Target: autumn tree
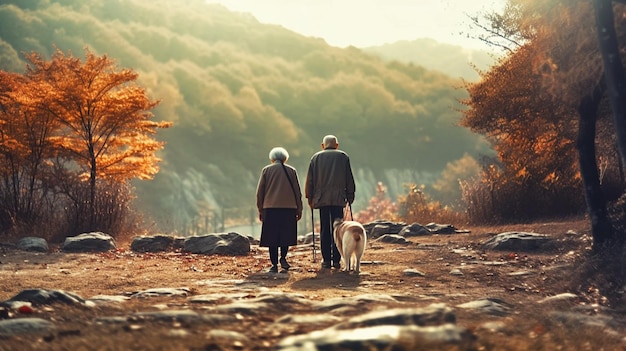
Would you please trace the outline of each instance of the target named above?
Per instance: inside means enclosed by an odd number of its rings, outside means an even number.
[[[535,1],[525,1],[528,14],[525,26],[531,26],[541,33],[534,41],[538,48],[534,66],[544,77],[544,85],[547,92],[559,98],[563,104],[577,107],[579,126],[577,146],[583,189],[591,222],[595,250],[619,238],[613,228],[607,211],[607,201],[614,199],[624,190],[623,162],[616,151],[625,141],[620,142],[624,133],[623,121],[624,107],[624,91],[616,93],[619,88],[609,88],[622,78],[621,87],[625,89],[624,76],[618,42],[624,42],[624,5],[616,5],[614,9],[612,1],[565,1],[546,3]],[[619,185],[607,179],[607,174],[619,173]],[[614,107],[616,115],[610,119],[609,104]],[[609,47],[613,51],[606,54]]]
[[[607,210],[607,201],[623,191],[623,163],[616,151],[616,129],[618,138],[623,131],[623,117],[624,93],[606,93],[609,81],[616,82],[625,75],[620,72],[621,62],[618,43],[624,42],[624,5],[613,5],[611,1],[561,1],[509,0],[509,7],[515,8],[515,21],[501,21],[508,15],[491,15],[492,25],[484,28],[498,28],[497,33],[524,33],[526,45],[513,51],[510,57],[518,56],[525,47],[533,47],[533,53],[526,62],[530,73],[538,79],[537,93],[547,95],[560,107],[575,111],[571,116],[572,121],[577,115],[578,133],[570,141],[575,140],[576,147],[582,187],[591,221],[595,249],[613,240],[615,236]],[[615,119],[607,118],[607,101],[618,107]],[[611,55],[603,55],[603,47],[612,49]],[[611,73],[602,69],[608,66],[613,66]],[[611,181],[612,174],[618,174],[617,181]],[[616,86],[624,88],[623,78],[621,83]],[[606,57],[612,58],[607,63]]]
[[[0,230],[13,229],[24,225],[26,231],[37,221],[41,219],[46,208],[44,199],[49,195],[47,183],[51,170],[49,160],[55,156],[55,149],[52,145],[50,138],[58,124],[49,113],[31,108],[32,95],[31,82],[21,75],[0,71],[0,204]]]
[[[463,125],[485,136],[492,142],[501,162],[496,173],[485,171],[484,175],[503,177],[498,182],[484,181],[497,185],[489,192],[497,192],[499,196],[489,196],[497,201],[493,204],[494,217],[505,221],[536,218],[544,215],[571,214],[580,208],[581,200],[571,196],[572,192],[579,194],[580,180],[575,149],[576,131],[576,120],[572,118],[573,110],[542,90],[542,76],[533,70],[532,63],[536,53],[532,44],[525,44],[484,75],[482,81],[465,85],[470,97],[464,101],[470,108],[464,112]]]
[[[578,126],[576,146],[583,193],[591,220],[595,244],[602,242],[604,238],[612,236],[606,204],[610,194],[613,182],[607,176],[621,171],[621,162],[611,162],[616,160],[612,123],[601,114],[601,107],[604,99],[605,82],[602,78],[602,68],[597,41],[595,37],[592,11],[589,1],[564,1],[546,2],[530,0],[516,0],[523,10],[523,21],[518,22],[520,27],[533,29],[536,34],[531,41],[535,48],[534,60],[530,62],[534,71],[542,76],[542,90],[564,106],[575,109],[571,119],[577,118]],[[599,159],[602,163],[611,165],[606,173],[600,170]]]
[[[85,49],[85,61],[57,50],[50,60],[46,60],[36,53],[27,54],[28,65],[20,85],[15,88],[11,96],[17,109],[7,114],[14,118],[10,125],[28,129],[31,118],[37,122],[40,142],[49,153],[47,161],[54,163],[56,174],[64,178],[64,182],[57,183],[57,187],[65,189],[66,194],[71,197],[71,184],[86,182],[88,186],[86,199],[75,197],[74,202],[87,204],[89,221],[87,230],[94,230],[97,209],[95,205],[100,191],[107,191],[106,187],[98,188],[97,183],[107,184],[124,183],[133,178],[150,179],[158,172],[156,152],[163,147],[163,143],[152,138],[158,128],[168,127],[171,123],[151,121],[153,116],[150,112],[159,102],[148,99],[145,89],[136,84],[138,74],[129,69],[117,69],[112,60],[106,56],[97,56]],[[16,150],[19,145],[14,143],[12,150]],[[28,149],[32,153],[35,147],[31,145]]]

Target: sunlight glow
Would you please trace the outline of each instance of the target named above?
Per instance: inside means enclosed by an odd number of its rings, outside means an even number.
[[[474,1],[458,0],[292,0],[206,0],[210,3],[219,3],[232,11],[250,13],[258,20],[263,23],[280,25],[303,35],[322,38],[330,45],[341,47],[352,45],[358,47],[375,46],[402,40],[413,40],[421,38],[431,38],[444,43],[459,45],[470,48],[486,48],[483,43],[475,39],[467,38],[470,22],[469,17],[486,11],[503,9],[505,0],[478,0]]]

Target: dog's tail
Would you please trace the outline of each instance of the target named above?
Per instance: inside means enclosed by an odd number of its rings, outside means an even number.
[[[356,228],[352,230],[352,234],[355,241],[359,241],[361,240],[361,236],[365,233],[362,232],[362,230]]]

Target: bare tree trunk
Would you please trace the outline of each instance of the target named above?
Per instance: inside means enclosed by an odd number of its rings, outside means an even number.
[[[579,116],[579,130],[577,144],[579,159],[579,164],[587,207],[591,222],[594,252],[598,250],[613,239],[614,233],[612,225],[608,216],[607,205],[606,199],[601,187],[595,149],[596,124],[598,109],[604,90],[604,80],[594,90],[592,94],[583,98],[578,108]]]
[[[593,2],[596,21],[596,28],[600,50],[603,59],[604,71],[610,103],[612,108],[619,149],[622,161],[626,160],[626,77],[621,59],[614,20],[613,4],[611,0],[594,0]]]
[[[92,231],[96,230],[95,225],[96,210],[95,203],[96,194],[97,188],[96,189],[97,171],[97,162],[93,148],[93,143],[90,143],[89,150],[91,161],[89,185],[89,230]]]
[[[609,0],[593,0],[593,4],[596,23],[596,29],[600,51],[603,60],[604,72],[608,95],[613,114],[615,131],[617,138],[617,142],[622,162],[626,159],[626,77],[621,59],[615,26],[613,6],[613,1]],[[594,233],[594,249],[607,244],[607,241],[621,243],[624,239],[613,231],[609,234],[603,233]],[[591,217],[596,214],[590,213]]]

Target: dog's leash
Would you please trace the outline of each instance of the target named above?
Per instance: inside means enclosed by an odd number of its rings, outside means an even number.
[[[351,204],[352,203],[348,202],[349,212],[350,210],[350,216],[352,221],[354,220],[352,210]]]
[[[348,220],[347,216],[347,212],[349,212],[350,216],[350,220],[354,221],[351,204],[349,202],[345,202],[348,204],[343,208],[343,220]],[[347,207],[349,211],[346,211],[346,209]]]

